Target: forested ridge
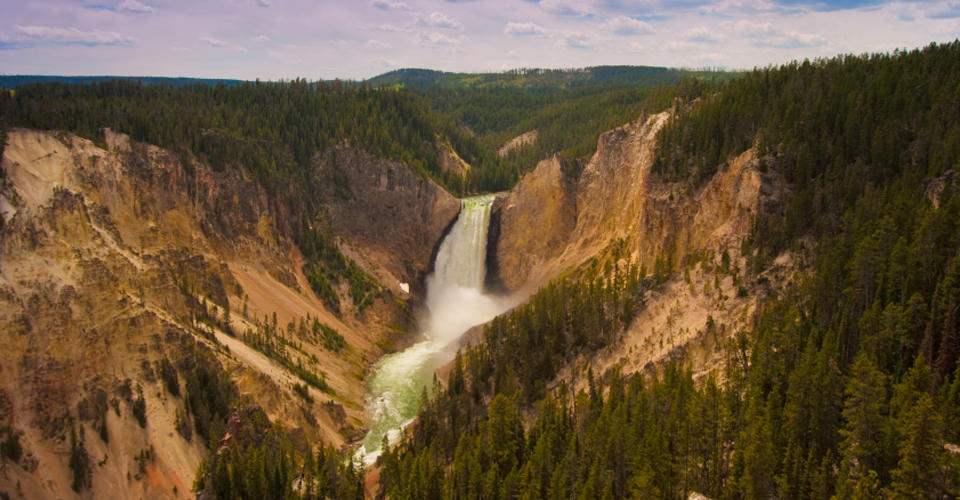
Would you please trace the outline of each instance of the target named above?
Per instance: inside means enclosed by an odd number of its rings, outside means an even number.
[[[446,385],[424,396],[421,414],[406,439],[381,456],[380,495],[395,499],[472,498],[686,498],[693,490],[717,499],[956,498],[960,495],[960,110],[960,42],[906,52],[841,57],[756,70],[730,82],[693,79],[662,87],[571,91],[537,100],[509,88],[435,97],[394,90],[301,82],[170,88],[114,81],[82,86],[51,84],[28,86],[0,95],[0,132],[9,126],[69,130],[101,142],[104,125],[209,164],[214,168],[244,168],[268,190],[307,215],[297,230],[312,286],[334,309],[340,304],[330,282],[345,279],[357,304],[376,291],[376,285],[338,251],[321,225],[316,226],[306,167],[318,150],[344,140],[407,165],[460,191],[510,185],[538,155],[564,151],[574,159],[588,155],[595,143],[576,136],[673,105],[674,116],[659,136],[653,175],[693,190],[745,149],[756,146],[762,167],[786,180],[791,190],[780,211],[758,219],[742,249],[748,264],[738,271],[748,286],[762,280],[758,273],[784,249],[812,254],[811,267],[760,307],[751,330],[735,333],[725,347],[725,364],[711,377],[695,381],[689,369],[673,362],[654,375],[576,370],[585,390],[555,379],[563,366],[619,339],[624,328],[644,306],[644,298],[681,270],[668,261],[649,272],[630,263],[615,247],[586,267],[546,286],[523,305],[485,327],[483,343],[458,353]],[[197,489],[218,498],[360,498],[364,473],[325,447],[315,453],[237,398],[235,389],[207,356],[187,349],[176,365],[185,381],[196,433],[210,442],[211,455],[199,471]],[[434,144],[440,134],[477,168],[465,179],[450,179],[439,168]],[[491,148],[509,134],[534,128],[541,131],[540,145],[500,161]],[[526,119],[506,110],[511,99],[538,112]],[[233,441],[219,441],[229,426]]]
[[[600,134],[635,120],[643,113],[659,112],[669,107],[675,98],[693,99],[739,74],[734,73],[669,70],[662,68],[605,67],[588,69],[583,72],[558,71],[528,74],[521,72],[515,74],[463,75],[462,79],[487,83],[434,84],[415,89],[438,115],[459,126],[457,130],[449,130],[448,135],[460,155],[477,168],[470,171],[465,181],[469,189],[496,191],[508,189],[541,160],[556,153],[574,167],[581,167],[594,152]],[[496,154],[497,150],[512,138],[530,131],[538,131],[537,140],[502,157]],[[638,70],[650,70],[637,75],[632,74]],[[598,73],[601,77],[582,77]]]
[[[749,258],[743,277],[749,284],[768,261],[785,248],[813,252],[812,268],[762,305],[750,330],[734,334],[725,349],[725,364],[713,378],[695,381],[689,371],[674,362],[657,374],[587,373],[587,389],[576,393],[564,382],[548,391],[560,364],[596,346],[571,341],[579,335],[602,344],[615,341],[625,321],[643,304],[644,291],[664,281],[664,268],[645,280],[645,271],[595,265],[573,283],[561,281],[544,288],[527,304],[485,327],[485,342],[458,355],[446,386],[425,404],[410,436],[382,457],[381,495],[395,498],[685,498],[694,491],[719,499],[956,498],[960,493],[960,317],[960,174],[960,42],[906,52],[837,58],[756,70],[676,109],[676,115],[660,135],[656,175],[695,188],[735,155],[756,144],[764,167],[786,178],[792,193],[779,213],[757,220],[743,251]]]
[[[116,79],[83,84],[53,82],[25,84],[0,93],[0,130],[12,126],[71,132],[104,144],[104,127],[128,134],[135,140],[175,151],[189,169],[196,160],[216,169],[241,168],[266,189],[278,205],[293,215],[293,236],[307,260],[303,269],[313,289],[332,310],[339,311],[346,297],[337,291],[343,284],[352,303],[362,309],[381,291],[373,279],[340,253],[321,214],[316,180],[311,178],[317,153],[344,142],[387,159],[399,161],[421,176],[431,178],[456,195],[509,189],[540,160],[556,153],[581,164],[594,150],[598,134],[632,120],[641,113],[663,110],[678,96],[694,98],[712,85],[706,80],[687,79],[676,85],[653,85],[664,77],[643,78],[634,84],[615,83],[627,69],[610,67],[599,83],[583,84],[570,89],[549,81],[533,89],[500,86],[471,89],[429,89],[421,93],[348,82],[310,82],[306,81],[205,83],[180,82],[176,85]],[[517,130],[540,129],[540,141],[502,159],[494,151]],[[441,168],[438,147],[448,142],[472,167],[464,174]],[[666,72],[669,82],[693,73]],[[472,126],[482,132],[479,136],[464,128]],[[486,75],[491,78],[509,77],[509,73]],[[558,72],[564,78],[578,73]]]
[[[176,153],[188,168],[197,160],[219,170],[230,168],[243,169],[270,193],[278,207],[284,207],[292,216],[293,236],[306,259],[304,271],[316,293],[335,311],[340,311],[343,298],[336,290],[344,282],[353,303],[362,308],[380,291],[374,280],[340,253],[320,212],[312,162],[317,153],[342,141],[387,158],[404,162],[410,170],[444,183],[434,143],[439,124],[420,99],[402,92],[374,90],[340,82],[310,83],[302,80],[274,83],[247,82],[231,85],[188,84],[179,87],[115,80],[83,85],[55,83],[22,85],[13,92],[0,92],[0,123],[10,126],[69,131],[103,144],[103,127],[130,134],[133,140],[159,145]]]

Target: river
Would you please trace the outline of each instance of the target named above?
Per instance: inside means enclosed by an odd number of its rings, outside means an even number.
[[[386,356],[374,366],[375,373],[368,381],[367,409],[370,429],[357,455],[367,465],[374,463],[380,454],[384,435],[392,443],[396,443],[403,428],[416,416],[421,395],[424,390],[431,391],[434,371],[452,360],[455,355],[459,339],[470,327],[486,322],[509,307],[508,300],[483,294],[487,235],[491,207],[495,195],[482,195],[461,200],[462,208],[459,217],[439,248],[434,265],[434,272],[426,279],[426,299],[427,313],[421,323],[423,339],[403,351]]]

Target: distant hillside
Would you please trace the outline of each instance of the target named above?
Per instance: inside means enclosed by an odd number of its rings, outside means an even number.
[[[0,88],[13,88],[32,83],[48,83],[53,82],[75,84],[85,84],[116,80],[127,80],[140,82],[144,84],[166,84],[176,87],[192,84],[202,83],[210,85],[215,85],[221,82],[229,87],[244,81],[232,79],[211,79],[180,77],[125,76],[68,76],[46,75],[0,75]]]
[[[402,85],[417,88],[423,88],[432,86],[437,84],[443,79],[444,75],[453,75],[453,73],[446,73],[439,71],[426,69],[408,68],[391,71],[371,78],[365,81],[369,84],[376,87],[382,87],[398,85]]]
[[[524,68],[498,73],[455,73],[424,69],[409,68],[392,71],[369,79],[365,82],[376,87],[397,85],[421,89],[437,87],[448,89],[477,89],[493,87],[545,88],[543,87],[566,88],[600,85],[653,85],[676,82],[684,78],[695,78],[707,76],[711,78],[722,77],[732,78],[740,74],[732,72],[698,71],[648,66],[602,66],[572,69],[530,69]]]

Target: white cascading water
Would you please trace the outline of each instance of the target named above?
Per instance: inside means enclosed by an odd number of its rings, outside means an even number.
[[[434,265],[434,272],[426,279],[428,317],[424,326],[424,340],[400,352],[384,357],[375,367],[375,373],[368,383],[368,397],[367,406],[370,430],[356,456],[367,464],[373,464],[379,455],[384,436],[392,443],[397,443],[401,430],[416,416],[421,395],[424,389],[430,392],[434,373],[438,368],[451,361],[455,354],[458,340],[470,327],[486,322],[509,307],[509,303],[483,294],[487,233],[493,194],[462,199],[460,216],[440,246]]]

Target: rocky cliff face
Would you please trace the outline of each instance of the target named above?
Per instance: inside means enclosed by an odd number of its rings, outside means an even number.
[[[74,472],[68,460],[80,443],[90,484],[79,487],[83,496],[129,498],[187,498],[207,443],[194,430],[196,419],[186,405],[187,379],[200,365],[216,367],[274,420],[301,430],[304,443],[323,441],[339,446],[361,435],[364,370],[382,353],[376,343],[392,334],[388,325],[402,324],[402,312],[388,293],[360,316],[334,316],[314,295],[301,271],[302,259],[286,228],[293,223],[257,184],[235,169],[217,173],[200,164],[188,163],[162,149],[130,142],[123,134],[107,133],[107,149],[71,135],[11,129],[1,163],[11,183],[0,197],[5,222],[0,233],[0,426],[12,426],[25,452],[16,465],[5,466],[0,491],[22,491],[27,498],[72,498]],[[351,222],[340,225],[342,245],[380,253],[372,260],[400,280],[412,280],[427,267],[433,247],[460,205],[441,190],[409,174],[402,165],[378,163],[361,154],[338,150],[333,156],[352,181],[350,196],[364,197],[372,205],[358,210]],[[281,358],[241,339],[265,328],[298,347],[283,349],[287,362],[305,367],[329,386],[328,392],[306,384]],[[313,319],[338,331],[347,346],[334,352],[309,328]],[[161,369],[168,360],[177,368],[179,394],[172,393]],[[310,399],[295,394],[293,384],[303,384]],[[333,206],[345,211],[360,204]]]
[[[737,242],[746,235],[752,218],[761,207],[761,187],[764,182],[751,149],[723,169],[704,186],[696,188],[683,184],[664,184],[651,174],[656,134],[669,117],[666,112],[637,120],[600,136],[597,151],[576,179],[565,178],[557,159],[543,161],[495,206],[499,222],[499,237],[494,251],[499,280],[510,290],[536,287],[565,269],[575,266],[598,254],[614,241],[623,240],[634,258],[651,270],[658,256],[677,264],[685,256],[701,249],[714,249]]]
[[[401,164],[377,158],[348,146],[342,145],[328,150],[318,157],[315,163],[315,177],[320,188],[322,201],[334,232],[342,236],[349,247],[346,252],[357,257],[359,262],[386,286],[399,291],[399,283],[413,284],[415,293],[432,266],[434,251],[459,212],[461,202],[430,179],[419,177]]]
[[[532,274],[539,274],[542,269],[561,256],[577,223],[576,183],[565,175],[559,157],[554,157],[543,161],[529,174],[508,194],[495,200],[492,221],[494,237],[490,239],[488,271],[491,275],[492,283],[509,291],[521,289]]]
[[[647,305],[625,334],[624,341],[585,361],[599,371],[619,363],[626,370],[643,370],[648,364],[677,357],[695,361],[698,370],[708,370],[726,336],[749,321],[759,293],[764,293],[742,280],[745,258],[740,255],[741,242],[748,234],[754,217],[767,207],[775,207],[778,194],[785,188],[779,180],[761,173],[754,152],[749,150],[719,169],[716,175],[702,186],[663,182],[651,172],[656,144],[656,134],[669,118],[668,112],[643,118],[601,135],[596,152],[576,179],[566,178],[556,160],[543,161],[495,205],[496,243],[490,250],[495,275],[490,278],[508,291],[532,292],[543,283],[592,259],[610,259],[614,247],[621,258],[674,276],[662,287],[646,299]],[[793,271],[787,255],[766,271],[773,278]]]
[[[460,157],[451,144],[443,142],[438,147],[438,154],[441,169],[445,172],[451,172],[461,175],[465,175],[470,168],[470,165]]]
[[[528,145],[534,144],[538,139],[539,135],[537,130],[531,130],[509,140],[497,150],[497,155],[502,158],[507,156],[512,152],[522,148]]]

